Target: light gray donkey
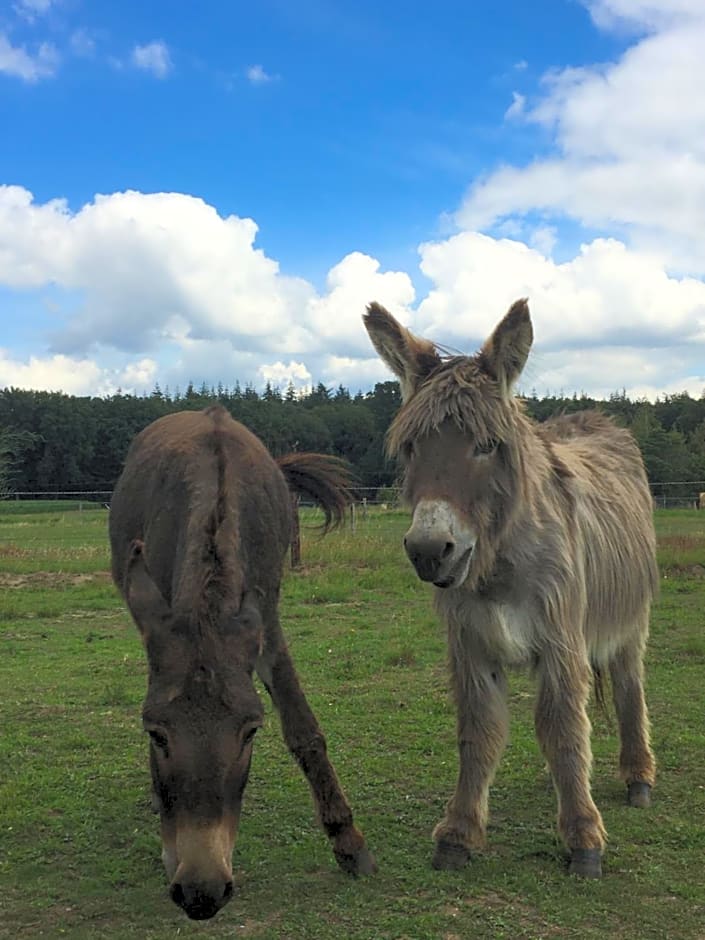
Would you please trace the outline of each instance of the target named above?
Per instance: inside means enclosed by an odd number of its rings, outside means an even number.
[[[441,357],[432,342],[414,336],[380,305],[372,303],[363,319],[376,351],[401,381],[403,404],[388,432],[387,450],[404,464],[404,494],[414,516],[403,543],[420,579],[435,584],[435,607],[447,626],[452,683],[457,706],[457,730],[460,764],[457,787],[435,832],[435,868],[460,868],[485,841],[489,787],[506,741],[508,726],[505,672],[507,666],[532,665],[540,682],[535,713],[536,733],[552,774],[558,799],[558,829],[570,853],[570,872],[599,878],[606,833],[590,790],[590,725],[586,710],[592,675],[609,668],[621,738],[620,771],[632,806],[647,807],[656,774],[643,689],[643,660],[651,604],[658,586],[651,498],[640,453],[632,436],[599,412],[584,412],[536,424],[511,392],[527,360],[533,336],[527,301],[519,300],[510,309],[476,356]]]

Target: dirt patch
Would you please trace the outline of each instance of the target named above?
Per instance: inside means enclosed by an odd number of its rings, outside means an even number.
[[[64,585],[69,585],[73,586],[90,583],[107,583],[110,579],[110,572],[79,573],[39,571],[21,574],[5,572],[0,572],[0,587],[7,588],[44,587],[52,587]]]
[[[701,579],[705,578],[705,566],[698,564],[685,564],[683,565],[675,564],[664,567],[662,575],[666,578],[682,578]]]
[[[658,540],[659,547],[664,548],[669,548],[674,550],[688,552],[686,551],[701,550],[705,551],[705,537],[683,534],[675,534],[671,535],[661,536]]]

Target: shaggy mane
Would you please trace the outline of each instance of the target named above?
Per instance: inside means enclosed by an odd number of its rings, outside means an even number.
[[[497,382],[485,371],[481,353],[474,357],[452,356],[442,359],[437,367],[431,371],[420,387],[400,409],[387,432],[386,449],[390,458],[400,455],[409,444],[438,430],[445,421],[452,421],[476,441],[505,440],[510,436],[518,413],[524,413],[519,399],[507,400],[502,396]]]

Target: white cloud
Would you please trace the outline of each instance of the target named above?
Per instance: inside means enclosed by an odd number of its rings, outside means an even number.
[[[121,388],[122,392],[139,394],[153,389],[157,366],[156,362],[146,359],[133,363],[129,363],[122,369],[111,369],[101,366],[93,359],[72,357],[59,354],[44,357],[30,356],[25,362],[11,357],[7,350],[0,349],[0,387],[27,388],[42,391],[61,391],[67,394],[80,395],[111,395]]]
[[[557,229],[553,226],[539,226],[529,233],[529,244],[544,256],[550,257],[557,242]]]
[[[14,11],[21,17],[32,24],[39,16],[46,14],[57,0],[18,0],[13,6]]]
[[[583,0],[597,26],[604,29],[618,29],[627,26],[641,30],[657,30],[683,20],[703,18],[702,0]]]
[[[667,3],[645,0],[586,0],[596,22],[605,27],[628,21],[647,35],[632,44],[617,61],[608,64],[555,71],[544,76],[542,96],[519,115],[528,122],[539,125],[554,135],[555,153],[525,166],[503,166],[473,184],[456,218],[461,228],[486,230],[500,220],[539,212],[554,220],[568,216],[595,230],[620,231],[630,244],[658,252],[672,270],[705,273],[705,117],[705,97],[698,91],[705,86],[705,4],[700,0],[677,0]]]
[[[586,350],[562,350],[558,352],[542,353],[539,349],[531,356],[521,383],[523,393],[530,393],[534,384],[538,384],[540,389],[556,395],[586,392],[595,397],[605,399],[611,394],[625,388],[632,399],[645,398],[653,400],[657,397],[687,391],[691,396],[699,398],[705,390],[705,373],[701,348],[699,364],[688,347],[642,350],[605,346]],[[698,376],[697,368],[702,370]]]
[[[368,302],[378,300],[415,330],[462,352],[475,351],[511,302],[522,295],[530,298],[537,345],[523,387],[606,394],[621,387],[640,394],[683,388],[699,392],[705,368],[705,283],[669,274],[661,259],[612,239],[593,239],[568,261],[558,262],[547,256],[556,235],[550,225],[539,225],[526,235],[534,244],[467,231],[420,247],[420,270],[432,286],[416,307],[413,283],[407,272],[382,270],[376,258],[354,251],[331,268],[323,293],[304,279],[282,275],[276,261],[254,246],[257,229],[254,220],[222,216],[203,200],[177,193],[146,194],[130,192],[102,196],[73,213],[62,199],[40,204],[22,187],[0,187],[0,285],[23,292],[23,306],[34,293],[38,306],[48,286],[59,300],[51,310],[56,330],[46,353],[26,363],[8,353],[0,365],[0,384],[85,391],[150,390],[157,381],[162,388],[235,382],[303,387],[317,382],[366,389],[391,377],[372,350],[360,318]]]
[[[306,321],[315,334],[325,340],[328,347],[334,347],[338,354],[367,354],[369,348],[366,334],[360,330],[362,313],[370,301],[376,300],[386,306],[404,321],[409,319],[408,306],[413,302],[415,293],[411,278],[405,272],[380,272],[380,263],[375,259],[359,252],[353,252],[345,257],[329,271],[327,278],[328,292],[323,296],[310,298],[306,313]]]
[[[123,392],[129,391],[138,393],[142,390],[152,390],[157,379],[158,365],[154,359],[148,358],[143,358],[136,362],[127,365],[118,376],[118,384]]]
[[[356,358],[331,355],[322,360],[320,373],[326,385],[330,386],[342,384],[345,388],[353,388],[372,389],[376,383],[388,381],[393,378],[390,374],[388,369],[376,355],[372,358]]]
[[[286,364],[281,361],[263,365],[258,368],[258,375],[263,383],[269,382],[273,387],[286,390],[291,383],[299,391],[309,390],[312,385],[312,375],[304,363],[291,360]]]
[[[526,103],[526,97],[518,92],[512,92],[512,103],[505,112],[504,116],[505,120],[510,120],[523,114]]]
[[[13,46],[5,34],[0,32],[0,73],[19,78],[27,82],[32,83],[54,75],[59,62],[59,55],[54,45],[47,42],[40,43],[34,53],[29,51],[25,46]]]
[[[73,215],[61,199],[37,205],[27,191],[19,187],[0,187],[0,282],[12,287],[38,287],[52,282],[83,297],[83,303],[56,338],[57,351],[72,353],[88,350],[95,342],[125,350],[145,349],[157,343],[176,342],[183,347],[188,342],[216,337],[236,340],[245,347],[293,353],[311,346],[311,339],[296,321],[294,310],[304,307],[314,291],[304,280],[280,276],[277,263],[252,246],[258,228],[252,220],[235,217],[220,218],[214,208],[196,198],[180,194],[145,194],[130,192],[98,197]]]
[[[435,340],[451,342],[464,351],[482,341],[511,302],[521,296],[529,296],[539,348],[546,349],[590,348],[590,356],[598,345],[618,345],[646,352],[658,344],[705,343],[705,283],[695,279],[670,277],[656,259],[631,250],[617,240],[598,239],[583,247],[573,260],[558,264],[523,243],[506,239],[499,240],[477,233],[465,232],[444,241],[425,245],[421,249],[421,270],[435,285],[419,307],[413,324]],[[705,345],[701,345],[701,355],[705,356]]]
[[[277,76],[267,73],[261,64],[256,64],[247,68],[246,75],[249,82],[256,85],[259,84],[265,84],[276,80]]]
[[[143,45],[137,45],[133,48],[131,59],[134,66],[140,69],[151,72],[156,77],[162,79],[172,70],[173,66],[169,50],[165,42],[159,40]]]

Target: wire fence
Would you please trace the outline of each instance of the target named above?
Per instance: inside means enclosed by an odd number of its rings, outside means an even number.
[[[0,511],[10,503],[31,502],[48,503],[52,501],[63,503],[70,502],[78,504],[75,508],[87,508],[96,504],[109,508],[113,489],[107,486],[102,488],[86,488],[76,487],[64,489],[29,490],[17,491],[0,495]],[[679,481],[649,484],[655,506],[662,508],[705,508],[705,480],[701,481]],[[401,489],[395,486],[369,487],[356,486],[352,488],[354,502],[358,507],[373,506],[385,506],[389,508],[399,505]],[[313,505],[302,500],[301,506]]]

